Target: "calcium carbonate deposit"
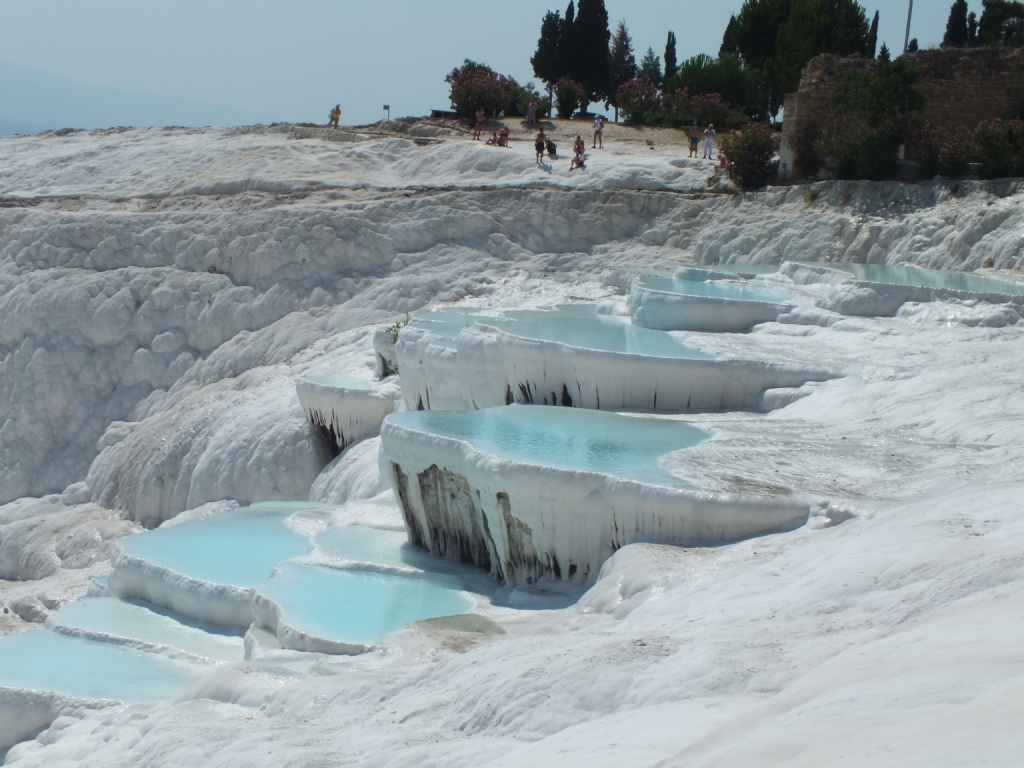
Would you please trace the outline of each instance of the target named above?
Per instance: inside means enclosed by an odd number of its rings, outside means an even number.
[[[675,145],[613,140],[571,176],[567,160],[538,166],[526,140],[505,150],[467,141],[453,123],[402,121],[327,134],[306,128],[124,129],[0,138],[0,708],[0,764],[14,766],[525,766],[1018,765],[1024,750],[1024,322],[1024,198],[1017,182],[833,183],[741,194]]]

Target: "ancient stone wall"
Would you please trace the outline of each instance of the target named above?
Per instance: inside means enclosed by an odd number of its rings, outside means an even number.
[[[1024,48],[940,48],[908,54],[908,58],[923,71],[918,88],[928,97],[921,115],[934,125],[959,125],[973,127],[983,120],[1018,117],[1024,112]],[[870,69],[875,63],[870,59],[824,55],[813,58],[803,70],[798,93],[786,95],[780,176],[788,178],[789,165],[792,161],[787,142],[790,132],[805,125],[823,125],[827,117],[826,102],[849,71]]]

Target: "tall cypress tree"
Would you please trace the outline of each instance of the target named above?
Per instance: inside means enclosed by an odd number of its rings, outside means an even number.
[[[625,83],[635,78],[637,73],[637,67],[633,51],[632,41],[624,21],[620,21],[612,41],[609,59],[610,95],[609,102],[615,109],[615,121],[618,122],[618,109],[617,94],[618,88]]]
[[[575,77],[576,47],[577,40],[576,27],[576,14],[573,0],[570,1],[561,24],[559,38],[559,61],[560,77],[566,76]]]
[[[968,20],[968,8],[966,0],[955,0],[952,4],[947,22],[946,29],[942,42],[942,47],[966,47],[969,41]]]
[[[570,73],[586,90],[586,100],[581,107],[581,111],[586,111],[590,103],[602,99],[610,99],[609,52],[610,31],[608,14],[603,0],[579,0],[578,13],[574,26],[574,66],[570,68]]]
[[[736,16],[732,15],[725,31],[719,53],[720,59],[723,55],[730,54],[737,54],[739,51],[736,40],[737,20]]]
[[[558,11],[546,13],[543,20],[537,50],[531,60],[535,76],[548,85],[549,96],[555,82],[564,75],[561,65],[559,50],[562,20]]]
[[[668,33],[664,59],[664,81],[661,86],[666,89],[668,80],[674,75],[678,67],[676,45],[676,37],[673,31],[669,31]]]
[[[874,59],[876,55],[879,20],[879,13],[876,9],[870,28],[866,53],[868,57]]]

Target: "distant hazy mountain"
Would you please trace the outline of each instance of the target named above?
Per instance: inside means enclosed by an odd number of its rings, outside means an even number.
[[[104,128],[120,126],[183,126],[240,125],[272,122],[268,116],[193,100],[161,96],[146,92],[90,85],[41,71],[22,67],[0,61],[0,135],[10,135],[14,133],[32,133],[61,128]]]

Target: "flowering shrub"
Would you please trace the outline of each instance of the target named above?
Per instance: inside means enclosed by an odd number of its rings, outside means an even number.
[[[857,178],[859,157],[863,146],[873,132],[864,122],[855,118],[847,117],[845,118],[835,118],[825,126],[821,136],[814,145],[818,152],[833,163],[837,177],[843,179]]]
[[[497,117],[504,113],[510,103],[514,104],[519,94],[519,86],[511,79],[496,73],[487,66],[466,60],[462,67],[454,69],[444,80],[450,85],[450,100],[456,112],[462,117],[473,117],[478,109],[482,108],[489,117]]]
[[[580,106],[586,94],[582,86],[569,78],[563,76],[555,85],[553,89],[557,116],[562,119],[570,119]]]
[[[732,182],[744,192],[765,187],[777,173],[777,162],[774,158],[779,146],[779,137],[768,125],[752,123],[745,126],[740,134],[723,138],[721,153],[726,159],[727,174]]]
[[[693,117],[700,125],[715,124],[724,127],[727,122],[738,120],[739,116],[737,111],[717,93],[699,94],[690,97],[690,107]]]
[[[638,124],[643,122],[661,108],[660,93],[657,87],[647,81],[639,79],[633,79],[622,85],[616,93],[616,98],[626,123],[631,124]]]
[[[972,161],[980,163],[980,177],[987,179],[1021,175],[1024,170],[1024,123],[1020,120],[994,120],[981,122],[973,132],[971,153]]]

